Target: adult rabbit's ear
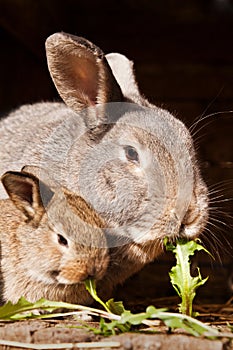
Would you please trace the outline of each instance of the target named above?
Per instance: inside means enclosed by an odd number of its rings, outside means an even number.
[[[84,108],[100,104],[111,102],[118,102],[123,101],[123,94],[102,51],[97,47],[86,39],[68,34],[64,33],[55,33],[46,40],[46,51],[49,71],[56,87],[61,97],[68,106],[76,112],[80,112]],[[98,120],[97,125],[105,120]],[[100,115],[96,118],[101,119]],[[88,121],[85,121],[88,127]]]
[[[105,56],[117,81],[125,98],[130,101],[137,103],[143,106],[150,106],[149,102],[142,96],[139,90],[135,77],[133,65],[133,61],[131,61],[125,56],[121,54],[117,53],[110,53]]]

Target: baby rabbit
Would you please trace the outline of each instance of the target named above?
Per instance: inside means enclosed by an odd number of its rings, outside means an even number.
[[[55,33],[46,40],[46,49],[49,71],[59,93],[65,103],[40,103],[24,106],[20,108],[1,121],[0,126],[0,171],[4,172],[8,169],[19,170],[25,164],[38,166],[52,173],[61,185],[85,199],[104,220],[106,224],[107,242],[110,252],[110,261],[106,276],[108,287],[121,282],[149,262],[153,261],[163,249],[163,237],[168,236],[172,239],[181,236],[192,238],[197,237],[203,230],[208,219],[208,192],[200,173],[191,136],[184,124],[168,112],[149,103],[140,93],[134,76],[132,63],[125,56],[115,53],[106,55],[96,46],[85,39],[64,33]]]
[[[105,237],[102,229],[103,221],[81,197],[74,195],[66,190],[53,193],[48,187],[31,174],[24,172],[7,172],[2,176],[1,180],[10,198],[0,201],[0,228],[1,250],[1,270],[3,285],[2,297],[3,301],[17,302],[22,295],[29,301],[34,302],[42,297],[51,300],[64,301],[73,303],[90,304],[92,300],[83,283],[89,276],[99,281],[104,275],[108,265],[108,252]],[[43,204],[40,195],[41,190],[43,194]],[[46,210],[43,205],[47,205]]]

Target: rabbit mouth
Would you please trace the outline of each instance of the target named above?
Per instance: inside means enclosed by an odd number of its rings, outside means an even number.
[[[197,207],[192,210],[188,211],[182,222],[180,229],[180,233],[181,237],[185,237],[189,239],[193,239],[199,236],[204,230],[208,221],[209,216],[208,209],[208,204],[206,203],[203,204],[197,203],[201,206],[198,209]]]
[[[203,209],[202,211],[197,208],[193,209],[195,210],[189,211],[187,213],[181,221],[173,210],[168,221],[167,222],[166,227],[169,233],[169,236],[173,239],[179,238],[194,239],[200,235],[203,231],[208,221],[208,211]]]
[[[181,225],[180,234],[181,237],[184,237],[189,239],[193,239],[199,236],[203,231],[206,225],[207,220],[202,218],[199,215],[191,224],[187,225],[183,224]]]
[[[199,211],[199,210],[194,213],[196,214],[191,216],[189,221],[185,218],[181,224],[179,234],[180,237],[184,237],[190,239],[194,239],[200,235],[203,232],[208,221],[208,212],[207,210]]]
[[[57,281],[57,279],[60,273],[60,271],[56,270],[52,270],[54,271],[50,271],[50,277],[55,281]]]
[[[88,279],[100,280],[103,276],[105,274],[101,271],[96,270],[98,269],[93,268],[92,271],[83,271],[82,273],[76,274],[72,274],[72,272],[67,274],[64,271],[60,270],[54,270],[50,272],[50,275],[56,283],[64,285],[68,285],[83,284]]]
[[[74,285],[84,283],[81,281],[71,281],[61,276],[57,276],[56,280],[59,284],[66,285]]]

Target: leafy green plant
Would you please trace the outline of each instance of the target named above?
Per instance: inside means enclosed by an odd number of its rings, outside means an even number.
[[[176,241],[176,246],[166,240],[165,241],[166,250],[171,251],[175,254],[176,260],[176,265],[172,267],[172,268],[169,274],[171,282],[174,288],[181,299],[181,303],[179,305],[179,311],[183,314],[190,316],[194,316],[193,313],[193,300],[196,294],[197,288],[203,285],[208,279],[208,277],[203,279],[200,272],[200,268],[197,268],[197,276],[193,277],[190,272],[190,264],[191,266],[190,258],[196,251],[200,251],[202,250],[210,254],[203,246],[199,244],[195,241],[189,241],[182,239]]]
[[[118,319],[115,319],[110,322],[107,322],[102,318],[100,322],[100,329],[92,329],[97,333],[105,335],[105,336],[113,334],[117,332],[127,332],[133,329],[133,327],[143,324],[148,325],[147,320],[156,319],[162,320],[166,326],[172,329],[181,328],[185,330],[194,336],[205,335],[209,337],[213,337],[218,336],[218,331],[193,318],[184,314],[172,313],[163,308],[158,309],[153,306],[147,307],[146,312],[134,314],[124,308],[122,302],[115,302],[111,299],[105,303],[101,300],[101,304],[107,309],[111,311],[116,310],[118,311]],[[86,282],[86,287],[94,299],[95,299],[98,303],[100,299],[97,295],[95,283],[91,280]]]
[[[194,336],[205,335],[209,337],[214,337],[218,335],[218,331],[191,317],[184,315],[176,313],[172,313],[167,311],[163,309],[158,309],[153,306],[149,306],[144,313],[133,314],[129,311],[124,312],[121,316],[120,320],[116,321],[112,321],[109,323],[104,322],[101,329],[101,334],[109,335],[111,330],[111,334],[115,334],[115,330],[118,330],[118,332],[127,332],[135,329],[134,326],[144,325],[143,324],[147,325],[147,321],[153,319],[162,320],[164,324],[172,330],[177,329],[183,329]],[[109,333],[106,334],[106,328]],[[150,325],[154,325],[151,322]],[[156,331],[156,328],[153,329]]]

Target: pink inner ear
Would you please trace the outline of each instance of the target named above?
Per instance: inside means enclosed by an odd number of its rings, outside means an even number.
[[[75,90],[77,93],[77,95],[84,94],[92,104],[96,103],[97,96],[98,82],[99,77],[98,76],[98,70],[97,63],[90,59],[82,57],[74,56],[71,61],[71,71],[73,75],[72,79]]]

